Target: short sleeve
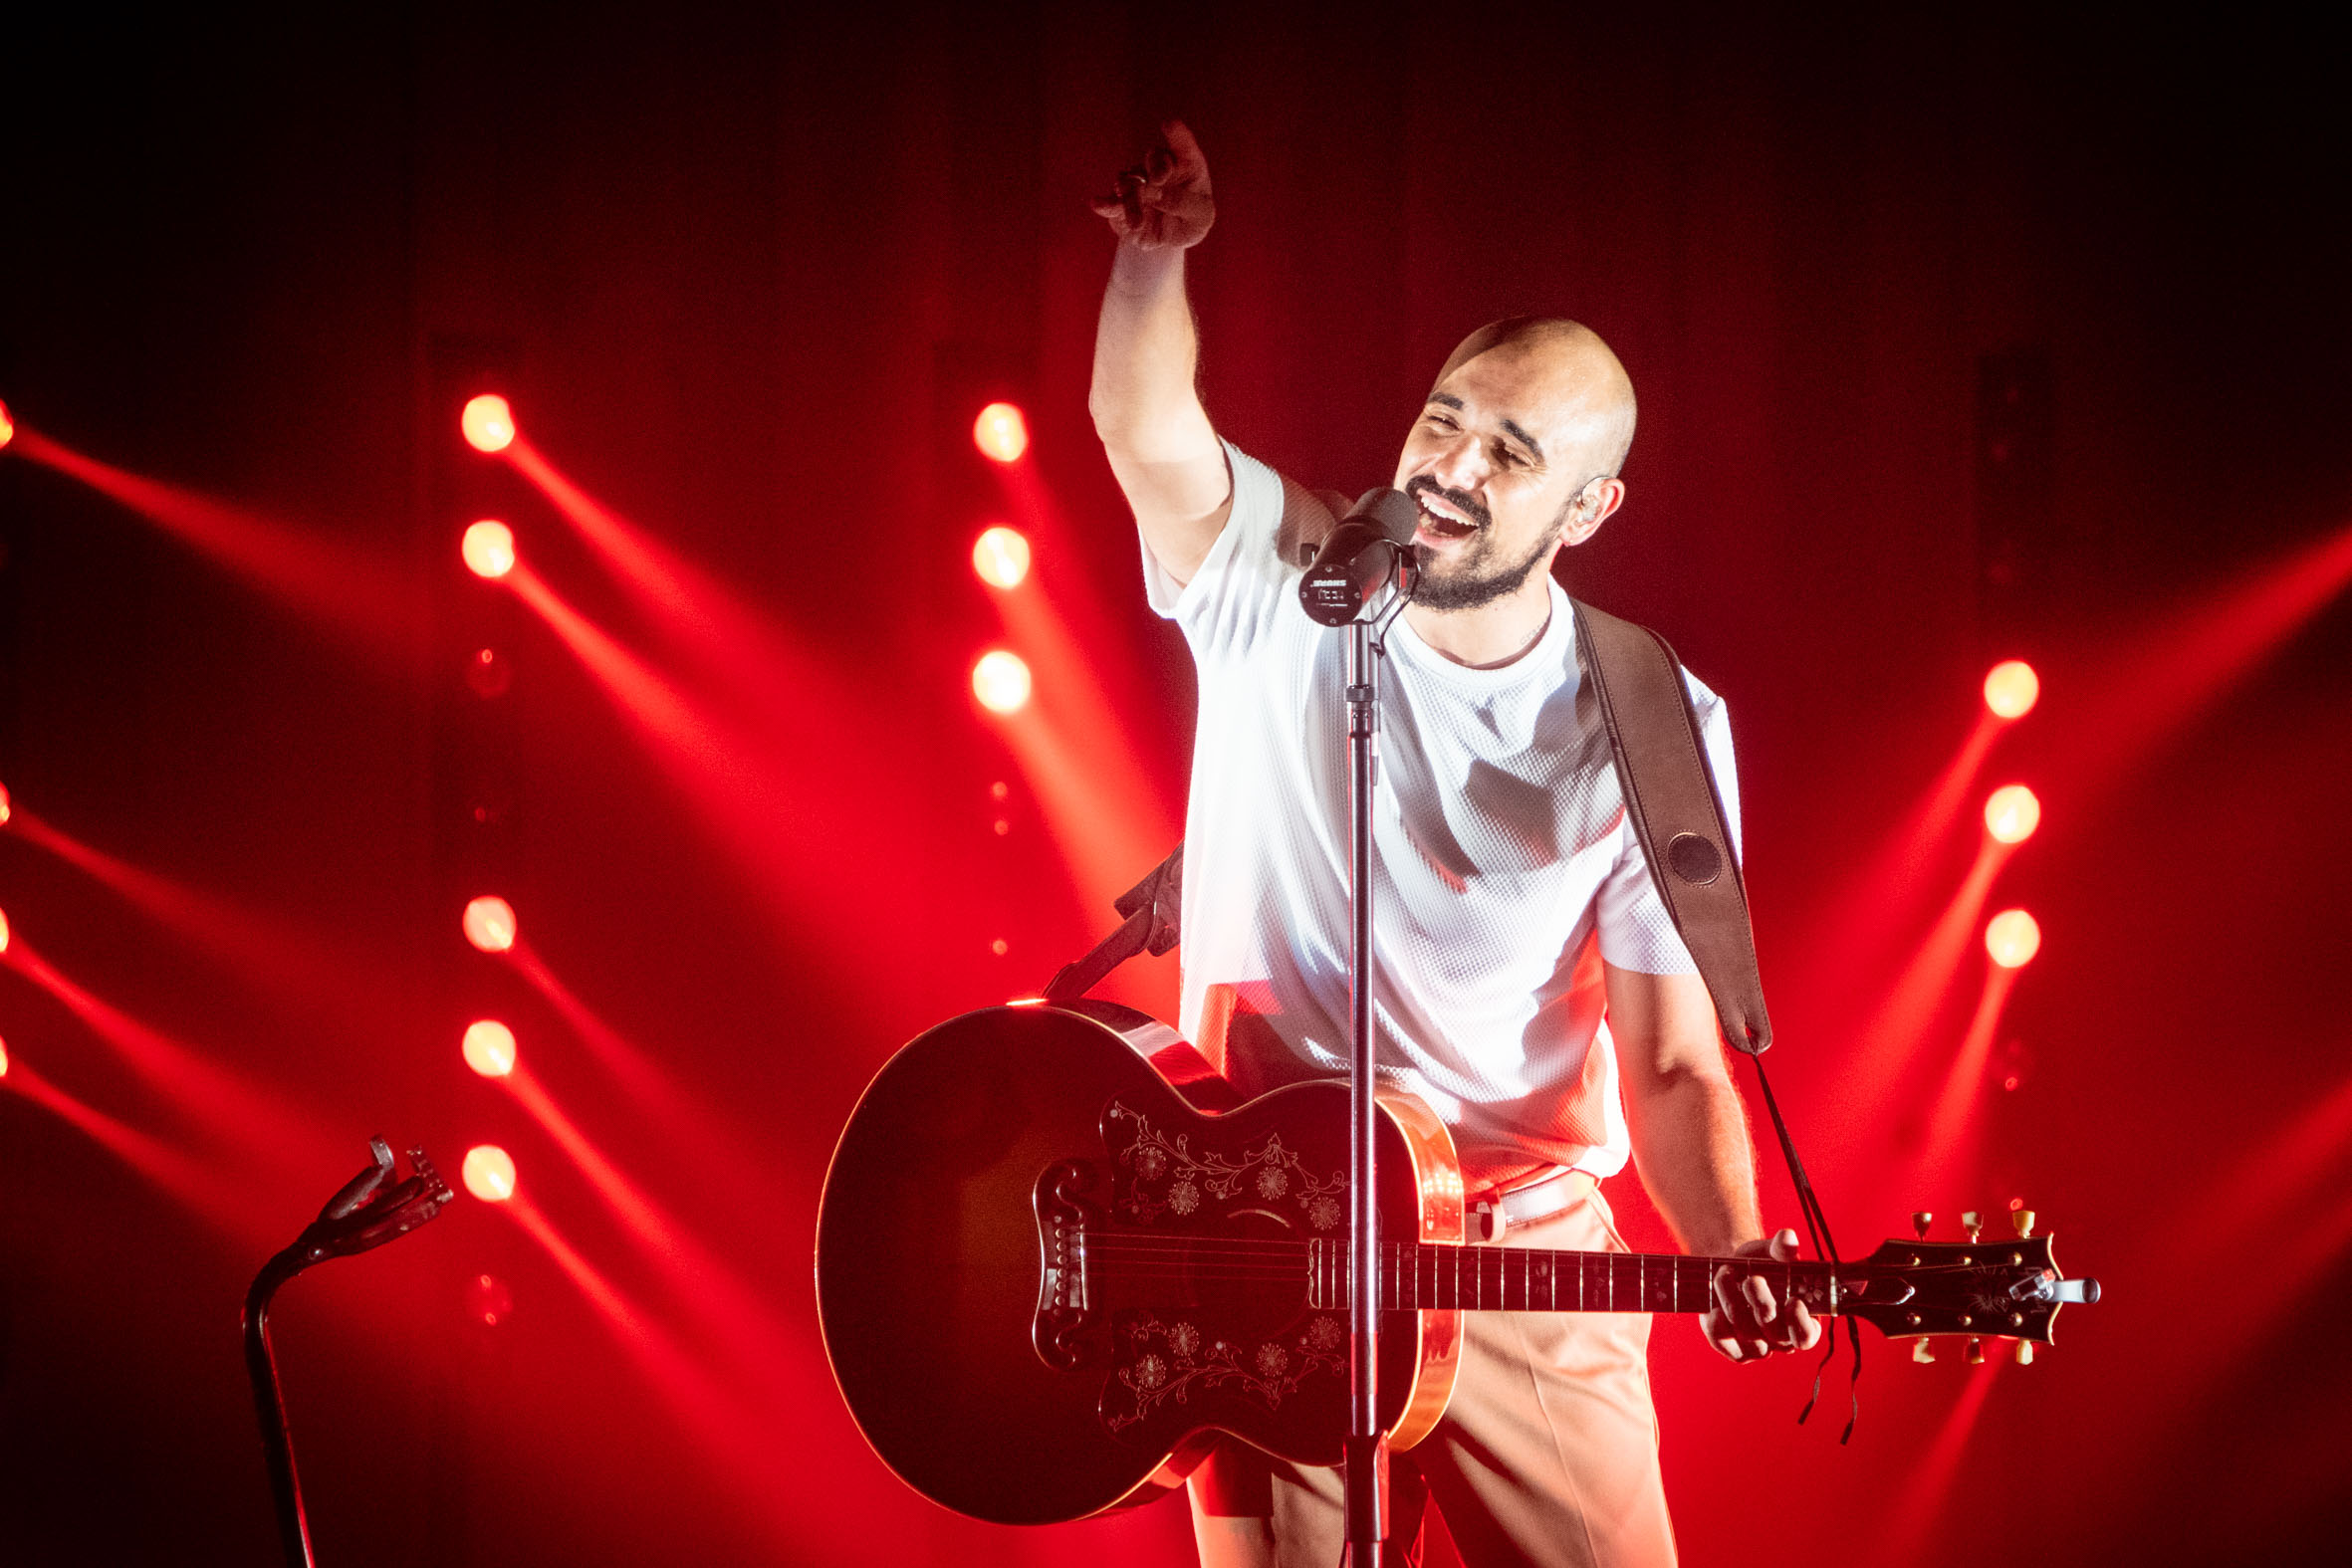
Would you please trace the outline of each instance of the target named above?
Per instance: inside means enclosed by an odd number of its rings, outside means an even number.
[[[1199,662],[1247,651],[1287,600],[1293,600],[1303,565],[1295,560],[1300,539],[1319,539],[1329,526],[1328,511],[1308,493],[1228,442],[1225,446],[1232,486],[1232,504],[1227,523],[1192,580],[1179,586],[1144,543],[1141,550],[1148,602],[1154,611],[1178,623]]]
[[[1615,968],[1646,974],[1694,974],[1697,969],[1660,895],[1630,818],[1620,823],[1618,856],[1597,892],[1595,914],[1601,958]],[[1700,726],[1708,763],[1725,814],[1735,856],[1743,857],[1739,789],[1727,708],[1723,701],[1685,671],[1684,681]]]

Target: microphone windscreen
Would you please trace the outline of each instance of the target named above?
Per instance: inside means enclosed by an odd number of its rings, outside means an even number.
[[[1311,619],[1328,626],[1345,625],[1360,615],[1366,603],[1396,571],[1400,556],[1417,529],[1417,510],[1407,497],[1383,486],[1366,492],[1322,542],[1298,585],[1300,604]]]
[[[1418,527],[1418,513],[1415,504],[1404,493],[1388,487],[1375,487],[1361,495],[1345,521],[1364,523],[1393,543],[1402,545],[1410,542]]]

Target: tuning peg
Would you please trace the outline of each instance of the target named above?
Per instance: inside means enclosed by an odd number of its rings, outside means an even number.
[[[2011,1222],[2019,1237],[2025,1238],[2031,1235],[2036,1217],[2035,1212],[2029,1209],[2019,1209],[2011,1213]]]
[[[1927,1238],[1934,1217],[1931,1212],[1917,1211],[1912,1214],[1911,1219],[1917,1236],[1923,1240]]]
[[[1936,1359],[1929,1337],[1924,1335],[1915,1339],[1912,1350],[1912,1359],[1915,1363],[1932,1364]]]
[[[2019,1365],[2030,1365],[2034,1358],[2034,1346],[2032,1341],[2020,1339],[2014,1342],[2014,1360]]]
[[[1983,1217],[1979,1211],[1967,1211],[1962,1214],[1961,1221],[1966,1237],[1971,1243],[1980,1240],[1983,1226]]]
[[[1973,1338],[1968,1341],[1965,1353],[1966,1362],[1971,1365],[1981,1365],[1986,1360],[1982,1339]]]

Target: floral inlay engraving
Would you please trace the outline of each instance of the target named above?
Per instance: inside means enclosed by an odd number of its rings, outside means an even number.
[[[1196,1392],[1237,1394],[1274,1412],[1312,1376],[1342,1373],[1345,1336],[1333,1319],[1319,1315],[1290,1337],[1243,1344],[1222,1340],[1204,1346],[1200,1330],[1188,1321],[1169,1325],[1149,1313],[1124,1314],[1116,1334],[1117,1364],[1103,1394],[1102,1417],[1114,1435],[1137,1426],[1163,1404],[1190,1405]]]
[[[1285,1144],[1279,1132],[1269,1132],[1262,1143],[1234,1154],[1217,1148],[1194,1152],[1187,1131],[1169,1135],[1153,1125],[1150,1117],[1114,1100],[1104,1115],[1117,1162],[1130,1174],[1116,1206],[1146,1224],[1168,1212],[1182,1219],[1199,1213],[1206,1199],[1227,1207],[1247,1198],[1274,1204],[1290,1198],[1313,1230],[1331,1231],[1342,1223],[1345,1170],[1319,1178],[1306,1169],[1299,1154]]]

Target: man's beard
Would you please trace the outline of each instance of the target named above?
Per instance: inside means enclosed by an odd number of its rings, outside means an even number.
[[[1411,548],[1422,575],[1413,595],[1413,603],[1422,608],[1444,611],[1475,609],[1518,591],[1550,557],[1559,537],[1557,527],[1547,531],[1524,560],[1498,560],[1488,510],[1473,497],[1444,489],[1426,475],[1417,475],[1407,482],[1406,493],[1416,499],[1425,492],[1437,495],[1480,524],[1480,530],[1450,568],[1441,574],[1431,571],[1432,548],[1417,544]]]

